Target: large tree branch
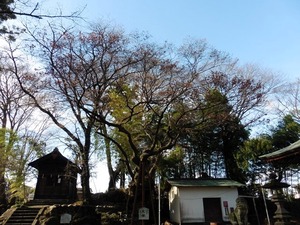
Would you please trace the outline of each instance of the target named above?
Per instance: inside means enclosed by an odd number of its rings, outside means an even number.
[[[35,12],[37,11],[39,4],[37,3],[31,12],[26,12],[7,10],[1,11],[0,14],[4,14],[13,16],[14,15],[21,16],[25,16],[34,18],[38,19],[49,18],[53,19],[54,18],[59,18],[76,19],[82,19],[82,17],[80,15],[83,11],[86,8],[84,7],[81,11],[77,11],[72,13],[68,15],[61,15],[63,14],[58,15],[40,14],[36,14]]]
[[[74,135],[68,128],[58,121],[58,120],[51,111],[46,109],[41,105],[36,97],[25,87],[24,86],[19,74],[18,67],[16,60],[16,57],[14,56],[14,52],[10,44],[9,43],[10,52],[9,54],[10,58],[12,61],[14,68],[12,72],[15,74],[17,80],[18,80],[20,87],[24,93],[30,97],[33,101],[38,109],[42,112],[49,116],[56,126],[57,126],[63,130],[71,139],[77,143],[80,148],[83,148],[83,146],[79,138]]]

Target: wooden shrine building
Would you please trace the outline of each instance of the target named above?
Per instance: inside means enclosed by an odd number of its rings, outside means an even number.
[[[56,147],[52,152],[28,164],[38,170],[38,176],[34,198],[34,200],[47,200],[52,201],[57,200],[71,202],[77,199],[77,188],[76,190],[78,168],[75,164],[62,155]]]

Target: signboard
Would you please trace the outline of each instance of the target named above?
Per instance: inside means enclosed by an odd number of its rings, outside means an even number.
[[[72,217],[73,216],[67,213],[63,213],[65,214],[61,214],[60,219],[60,224],[70,224]]]
[[[223,201],[223,205],[225,210],[225,215],[228,216],[229,214],[228,205],[228,201]]]
[[[149,209],[145,207],[143,207],[139,209],[139,220],[149,220]]]

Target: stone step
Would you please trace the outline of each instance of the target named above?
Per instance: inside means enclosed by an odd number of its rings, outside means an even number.
[[[34,221],[34,220],[38,213],[40,209],[38,208],[22,207],[15,210],[15,211],[7,221],[4,225],[31,225]]]
[[[14,215],[11,219],[17,220],[24,219],[30,219],[35,218],[37,214],[32,214],[34,215]]]
[[[75,201],[66,200],[68,199],[36,199],[32,200],[26,203],[26,206],[39,206],[46,205],[63,204],[70,204],[74,202]]]
[[[11,223],[8,222],[4,224],[7,225],[32,225],[32,222],[27,222],[29,223],[23,222],[17,222]]]

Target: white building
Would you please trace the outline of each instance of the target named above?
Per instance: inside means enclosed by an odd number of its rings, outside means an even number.
[[[221,223],[229,221],[228,215],[236,206],[236,200],[238,196],[238,187],[244,186],[241,183],[226,179],[221,179],[202,178],[198,179],[168,180],[169,185],[170,183],[169,200],[170,218],[172,222],[178,223],[180,225],[192,223],[202,223],[206,222],[215,223]]]

